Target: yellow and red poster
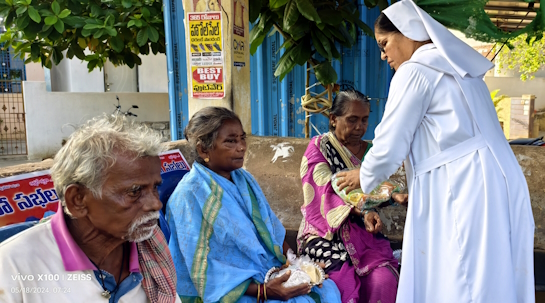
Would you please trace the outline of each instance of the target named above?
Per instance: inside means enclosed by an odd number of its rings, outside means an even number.
[[[223,75],[224,61],[224,54],[223,49],[221,12],[200,12],[196,13],[188,13],[188,36],[192,84],[192,98],[212,99],[224,97],[224,79]]]

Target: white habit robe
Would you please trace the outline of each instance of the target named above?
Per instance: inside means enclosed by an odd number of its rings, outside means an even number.
[[[363,191],[368,192],[396,171],[404,160],[409,190],[409,203],[404,232],[401,273],[397,298],[397,303],[447,303],[484,302],[494,303],[535,302],[533,260],[534,223],[526,180],[516,159],[503,134],[488,90],[482,78],[460,77],[432,43],[419,48],[410,59],[399,67],[392,81],[384,117],[376,129],[374,143],[361,166],[360,179]]]

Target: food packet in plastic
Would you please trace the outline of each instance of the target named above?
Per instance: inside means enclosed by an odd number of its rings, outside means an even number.
[[[287,254],[287,267],[280,270],[271,269],[267,274],[265,280],[266,281],[278,278],[285,274],[287,271],[291,271],[291,275],[287,281],[283,283],[283,287],[290,287],[304,284],[317,285],[323,282],[325,278],[325,272],[306,255],[297,257],[290,248]]]
[[[331,182],[334,190],[344,201],[360,209],[377,207],[379,205],[390,200],[392,193],[402,191],[404,185],[392,180],[385,181],[380,184],[368,194],[364,193],[361,189],[354,190],[349,193],[346,193],[346,189],[340,190],[337,183],[339,179],[337,173],[332,176],[332,180]],[[350,170],[342,170],[346,172]]]

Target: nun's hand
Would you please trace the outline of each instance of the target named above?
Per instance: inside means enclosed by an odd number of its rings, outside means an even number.
[[[349,193],[354,190],[360,188],[360,182],[359,169],[355,169],[345,172],[341,172],[337,173],[337,179],[338,177],[337,186],[339,186],[339,190],[342,190],[346,188],[346,193]]]

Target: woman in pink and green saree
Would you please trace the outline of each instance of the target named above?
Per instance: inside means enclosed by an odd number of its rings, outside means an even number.
[[[398,262],[394,257],[389,241],[381,233],[382,223],[376,210],[362,206],[358,207],[344,201],[334,190],[331,181],[333,175],[341,170],[358,168],[372,144],[361,140],[367,128],[370,109],[369,99],[358,91],[343,91],[338,93],[333,103],[330,116],[330,132],[312,138],[303,157],[301,165],[301,174],[304,196],[304,204],[302,208],[303,218],[298,236],[298,253],[309,255],[315,262],[323,262],[328,275],[337,285],[341,293],[342,303],[367,302],[395,303],[398,279]],[[408,196],[394,191],[390,199],[402,204],[406,202]]]

